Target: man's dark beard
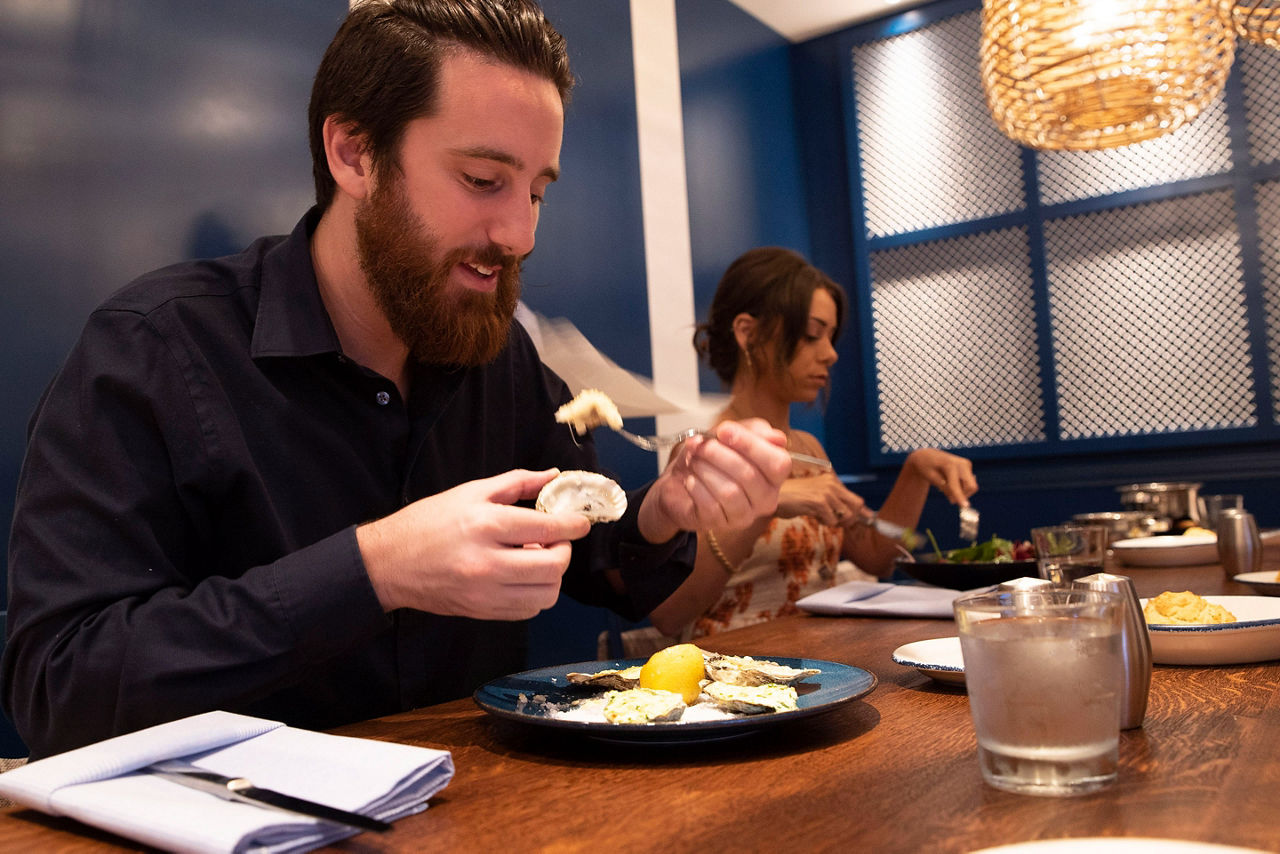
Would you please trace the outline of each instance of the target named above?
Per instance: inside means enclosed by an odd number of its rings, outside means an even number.
[[[394,332],[406,344],[413,359],[426,364],[461,366],[481,365],[492,361],[505,345],[520,292],[520,259],[504,254],[492,243],[482,249],[464,248],[453,250],[437,259],[438,243],[412,211],[403,189],[403,178],[388,169],[355,217],[359,261],[374,296]],[[455,295],[448,292],[448,277],[453,268],[464,260],[486,267],[499,267],[497,288],[492,294],[467,289]]]

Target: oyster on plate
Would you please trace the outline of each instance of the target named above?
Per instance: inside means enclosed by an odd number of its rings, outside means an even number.
[[[731,656],[714,653],[707,653],[705,663],[707,676],[716,682],[732,685],[745,686],[757,686],[770,684],[789,685],[807,677],[819,674],[820,670],[811,668],[799,669],[766,660],[759,660],[746,656]]]
[[[642,688],[633,688],[625,691],[611,691],[605,694],[604,716],[610,723],[627,724],[639,724],[679,720],[687,706],[680,695],[670,691]]]
[[[536,499],[536,509],[546,512],[578,512],[593,523],[613,521],[620,519],[627,507],[626,495],[618,484],[609,478],[593,472],[577,470],[569,470],[561,473],[543,486]]]
[[[620,429],[623,423],[620,413],[613,401],[603,392],[597,389],[583,389],[569,402],[560,407],[555,414],[555,421],[568,424],[580,435],[585,435],[588,430],[597,426],[606,425],[615,430]]]
[[[638,686],[642,666],[636,665],[622,669],[606,669],[592,673],[571,672],[566,674],[569,683],[621,690],[631,689]]]
[[[704,686],[703,691],[717,705],[729,711],[746,714],[758,714],[791,711],[797,709],[797,693],[794,687],[776,684],[769,684],[749,686],[712,682]]]

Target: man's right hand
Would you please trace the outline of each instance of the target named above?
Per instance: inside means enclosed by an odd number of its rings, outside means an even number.
[[[452,489],[419,500],[386,517],[357,528],[357,541],[371,582],[384,609],[412,608],[437,614],[495,620],[526,620],[556,603],[563,573],[569,564],[572,541],[586,536],[591,526],[585,517],[575,513],[548,513],[512,505],[518,500],[533,499],[544,484],[558,473],[555,469],[541,472],[515,470],[490,478],[464,483]]]

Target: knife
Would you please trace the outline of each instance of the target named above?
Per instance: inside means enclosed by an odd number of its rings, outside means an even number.
[[[914,548],[919,537],[913,529],[881,519],[876,514],[863,517],[860,521],[864,524],[874,528],[877,532],[890,539],[901,543],[909,550]]]
[[[293,813],[362,830],[384,831],[392,828],[391,823],[255,786],[248,779],[224,776],[182,760],[165,760],[146,767],[143,771],[224,799]]]

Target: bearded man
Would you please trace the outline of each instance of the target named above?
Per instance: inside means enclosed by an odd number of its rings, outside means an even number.
[[[513,320],[521,260],[532,250],[541,200],[558,175],[564,106],[573,82],[563,41],[531,0],[392,0],[355,6],[331,43],[317,73],[308,117],[318,202],[289,236],[261,238],[239,255],[172,266],[137,280],[99,306],[34,414],[10,543],[9,637],[3,663],[3,702],[35,758],[182,716],[219,708],[320,729],[464,696],[490,678],[523,668],[526,620],[554,604],[561,591],[638,619],[670,594],[689,573],[698,528],[741,525],[773,510],[790,465],[782,435],[765,424],[724,423],[713,440],[690,439],[653,483],[633,491],[620,521],[593,526],[576,513],[540,513],[527,505],[557,470],[596,468],[594,448],[553,421],[570,392],[540,362],[528,336]]]

